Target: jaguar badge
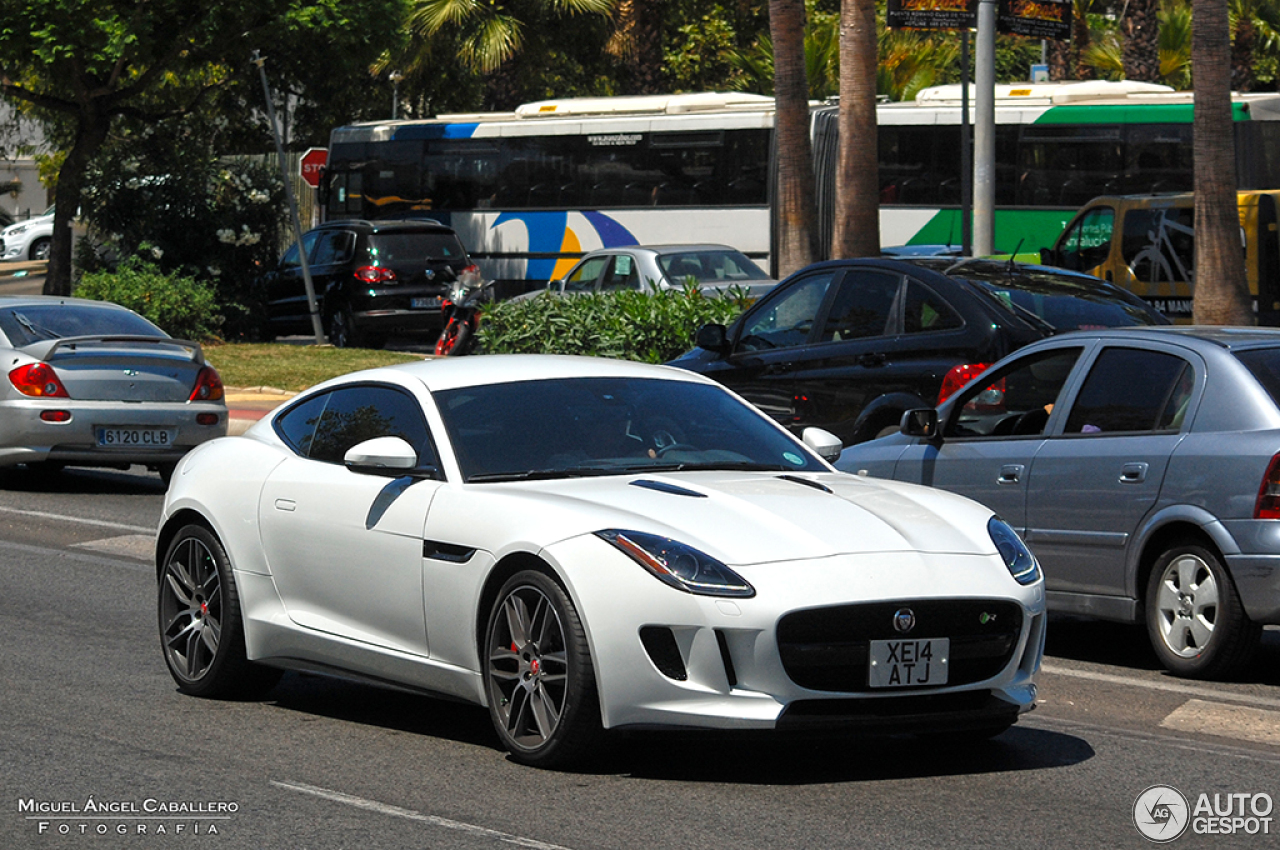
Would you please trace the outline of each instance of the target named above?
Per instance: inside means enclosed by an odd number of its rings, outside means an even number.
[[[909,607],[897,610],[893,616],[893,624],[894,628],[897,632],[905,634],[913,630],[916,624],[916,618],[914,613]]]

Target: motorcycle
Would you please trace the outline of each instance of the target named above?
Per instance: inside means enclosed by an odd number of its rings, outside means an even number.
[[[451,284],[449,294],[442,300],[442,315],[445,320],[444,327],[436,343],[435,352],[436,356],[459,356],[470,353],[475,348],[480,309],[483,302],[492,300],[493,281],[484,282],[477,273],[464,272]]]

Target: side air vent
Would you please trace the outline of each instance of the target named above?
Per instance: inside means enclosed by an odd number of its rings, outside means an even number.
[[[657,626],[645,626],[640,629],[640,636],[642,643],[652,662],[664,676],[677,681],[687,681],[688,675],[674,635],[670,628]]]

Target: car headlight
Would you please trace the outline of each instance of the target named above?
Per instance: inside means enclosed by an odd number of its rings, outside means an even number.
[[[3,231],[1,235],[8,237],[20,235],[28,230],[28,225],[23,224],[21,225],[15,225]]]
[[[613,545],[660,580],[676,588],[693,594],[728,597],[753,597],[755,590],[743,579],[721,562],[694,548],[662,536],[640,532],[609,529],[596,532],[597,536]]]
[[[997,516],[992,516],[988,523],[988,531],[1001,557],[1012,576],[1019,584],[1028,585],[1034,583],[1042,577],[1037,560],[1012,527]]]

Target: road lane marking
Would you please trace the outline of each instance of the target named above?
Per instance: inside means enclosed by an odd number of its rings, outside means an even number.
[[[155,554],[155,536],[150,534],[132,534],[105,538],[74,544],[70,548],[102,552],[108,554],[134,558],[145,561],[151,561]]]
[[[1100,682],[1161,691],[1206,699],[1218,702],[1226,701],[1266,707],[1280,710],[1280,699],[1240,693],[1172,682],[1147,680],[1091,671],[1079,670],[1048,663],[1043,663],[1041,669],[1044,673],[1077,678]]]
[[[0,540],[0,551],[11,551],[31,555],[44,556],[57,561],[72,561],[97,565],[102,565],[134,571],[154,572],[154,566],[139,563],[132,558],[125,560],[118,557],[111,557],[104,553],[82,552],[67,548],[61,548],[24,544]]]
[[[506,833],[492,829],[398,807],[350,795],[340,792],[300,783],[272,780],[270,784],[284,789],[307,794],[386,815],[427,823],[434,826],[473,834],[537,850],[570,850],[564,847]]]
[[[1223,744],[1178,739],[1166,734],[1131,729],[1102,726],[1098,724],[1047,716],[1025,715],[1020,717],[1014,729],[1021,727],[1062,733],[1083,735],[1087,734],[1110,738],[1122,744],[1144,743],[1157,747],[1164,751],[1172,749],[1195,753],[1228,757],[1240,760],[1280,765],[1280,755]]]
[[[156,527],[142,527],[107,521],[36,511],[0,506],[0,512],[45,519],[116,529],[138,533],[155,535]]]
[[[1168,729],[1236,739],[1272,745],[1280,745],[1280,712],[1206,701],[1192,698],[1163,719],[1160,726]]]

